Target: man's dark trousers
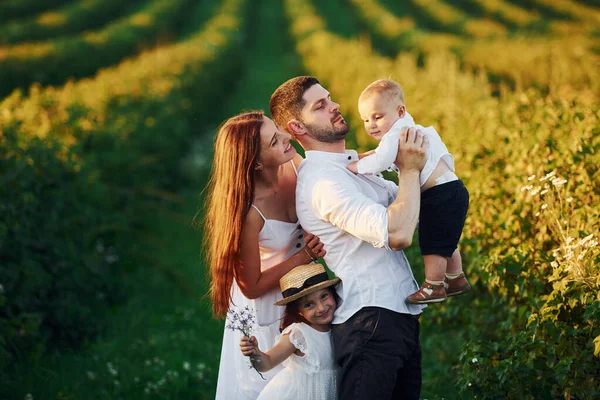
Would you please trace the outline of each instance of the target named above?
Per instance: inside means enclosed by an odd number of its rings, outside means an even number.
[[[342,324],[333,324],[332,331],[336,363],[341,367],[339,379],[339,400],[354,400],[419,399],[422,379],[421,348],[419,337],[420,327],[418,315],[402,314],[378,307],[364,307]]]

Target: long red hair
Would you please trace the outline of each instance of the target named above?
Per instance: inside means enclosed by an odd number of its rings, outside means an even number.
[[[216,136],[211,174],[207,187],[206,210],[204,225],[204,246],[210,278],[210,293],[215,318],[224,318],[231,303],[231,290],[236,268],[240,261],[240,247],[242,228],[254,196],[255,188],[254,166],[258,160],[260,152],[260,130],[264,120],[264,113],[260,111],[253,111],[234,116],[223,123]]]

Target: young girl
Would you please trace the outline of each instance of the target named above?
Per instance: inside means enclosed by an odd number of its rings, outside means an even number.
[[[281,278],[280,283],[283,299],[274,304],[286,306],[281,325],[283,329],[279,342],[269,351],[263,352],[258,348],[259,344],[254,335],[250,338],[243,336],[240,343],[241,352],[246,356],[254,356],[253,366],[259,371],[266,372],[283,362],[284,368],[267,385],[259,396],[258,400],[274,399],[283,400],[303,399],[308,400],[334,400],[337,396],[337,370],[334,362],[332,341],[330,331],[336,304],[336,294],[333,286],[340,282],[339,278],[329,279],[322,264],[315,263],[298,266]]]

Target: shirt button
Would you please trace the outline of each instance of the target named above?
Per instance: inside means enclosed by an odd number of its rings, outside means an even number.
[[[296,245],[296,248],[300,248],[301,246],[300,242],[299,244],[298,242]]]
[[[298,237],[298,239],[302,239],[303,238],[303,234],[300,234]]]
[[[351,160],[351,156],[348,156],[348,160]]]
[[[302,229],[302,227],[299,223],[297,226],[297,229]]]

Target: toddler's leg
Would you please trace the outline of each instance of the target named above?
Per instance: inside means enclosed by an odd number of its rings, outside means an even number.
[[[424,260],[425,268],[425,277],[428,282],[432,284],[438,284],[443,282],[447,268],[449,263],[449,259],[440,255],[434,255],[432,254],[423,256]]]
[[[424,256],[425,272],[425,281],[419,290],[407,297],[407,302],[411,304],[425,304],[442,302],[446,300],[446,292],[444,282],[445,276],[445,272],[447,268],[448,258],[442,256],[430,254]]]
[[[448,260],[446,272],[447,275],[456,274],[460,274],[462,271],[462,259],[459,251],[456,249]]]
[[[446,288],[447,296],[454,296],[466,293],[471,290],[471,286],[467,280],[462,270],[462,258],[457,248],[452,255],[452,257],[448,259],[448,265],[444,284]]]

